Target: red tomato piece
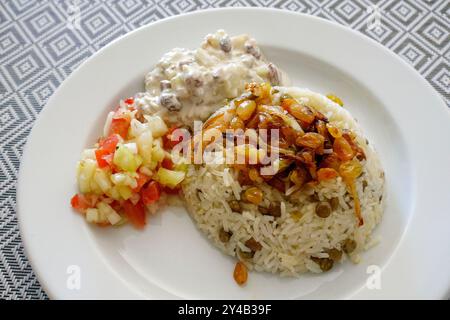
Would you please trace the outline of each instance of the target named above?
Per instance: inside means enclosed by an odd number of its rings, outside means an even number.
[[[129,200],[123,202],[123,208],[126,215],[129,220],[135,227],[140,229],[144,227],[146,223],[146,214],[144,205],[140,202],[139,202],[135,205]]]
[[[71,205],[77,212],[82,213],[84,214],[88,208],[92,208],[95,207],[96,201],[96,197],[91,195],[75,194],[71,199]]]
[[[146,187],[142,188],[141,192],[141,198],[144,204],[150,204],[156,201],[160,198],[160,193],[161,193],[159,184],[155,181],[151,181]]]
[[[170,158],[164,158],[161,164],[162,167],[166,169],[171,170],[174,168],[174,164]]]
[[[124,101],[124,102],[129,105],[133,104],[134,102],[134,98],[132,97],[129,98]]]
[[[95,154],[98,165],[101,168],[107,167],[110,164],[106,161],[105,156],[106,158],[109,154],[108,152],[102,149],[97,149],[96,151],[95,149]]]
[[[111,134],[117,134],[121,136],[122,138],[126,139],[130,125],[131,119],[125,116],[115,116],[112,120],[111,122],[110,131]]]
[[[106,151],[110,152],[108,153],[112,153],[114,152],[119,141],[119,140],[118,136],[113,134],[106,138],[102,140],[99,144],[100,144],[100,148],[105,150]]]
[[[171,127],[166,134],[162,137],[163,139],[163,147],[166,149],[173,149],[176,145],[182,141],[182,137],[179,137],[179,140],[177,141],[172,140],[172,133],[178,128],[176,127]]]
[[[100,141],[99,144],[100,146],[95,152],[96,159],[99,167],[102,168],[109,166],[112,162],[115,149],[119,140],[118,136],[114,134],[107,138]]]
[[[139,174],[137,180],[137,187],[131,190],[136,193],[140,191],[145,184],[150,180],[150,177],[144,174],[140,173]]]
[[[114,201],[109,205],[117,212],[121,212],[122,210],[122,206],[120,202],[115,200],[116,201]]]
[[[179,194],[180,190],[181,190],[180,186],[176,186],[175,188],[163,187],[163,192],[167,194],[175,195]]]

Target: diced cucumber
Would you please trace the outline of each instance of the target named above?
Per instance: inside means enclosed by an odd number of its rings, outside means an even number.
[[[120,195],[124,200],[128,200],[131,197],[132,193],[132,189],[130,187],[126,186],[118,186],[116,187]]]
[[[125,171],[133,172],[137,170],[138,168],[142,163],[142,158],[141,156],[136,154],[136,155],[129,149],[123,145],[118,145],[114,155],[113,163],[121,169]]]
[[[185,172],[181,171],[178,171],[170,170],[160,167],[157,172],[156,177],[157,181],[161,184],[170,188],[175,188],[178,184],[182,182],[185,177]]]
[[[78,176],[78,183],[80,191],[80,192],[84,193],[88,193],[92,191],[91,188],[91,181],[95,172],[96,167],[97,169],[97,164],[95,160],[91,159],[85,159],[83,160],[79,161],[77,170]]]
[[[162,142],[161,138],[159,138],[154,140],[152,152],[152,161],[160,162],[164,159],[165,155],[165,154],[164,150],[162,146]]]
[[[154,170],[158,165],[158,161],[154,160],[153,159],[149,165],[149,169],[151,170]]]

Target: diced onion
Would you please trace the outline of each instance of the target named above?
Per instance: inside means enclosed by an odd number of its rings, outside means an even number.
[[[103,136],[105,137],[109,136],[110,129],[112,120],[114,115],[114,112],[112,111],[108,113],[106,121],[104,127],[103,132]]]
[[[98,209],[92,208],[88,208],[86,212],[86,220],[90,223],[98,223],[99,219],[99,213]]]
[[[82,160],[83,159],[91,159],[95,160],[96,159],[95,154],[95,149],[84,149],[81,155]]]
[[[153,137],[158,138],[162,136],[167,133],[168,129],[167,126],[163,120],[158,116],[150,116],[146,115],[144,116],[148,123],[148,125],[152,133]]]
[[[126,143],[122,145],[127,148],[134,154],[138,154],[138,150],[137,145],[136,143]]]
[[[94,179],[102,191],[105,193],[111,188],[111,182],[106,172],[105,171],[98,168],[95,173],[94,175]]]
[[[99,202],[97,205],[98,211],[100,215],[106,217],[107,220],[113,225],[117,224],[120,220],[121,222],[121,216],[110,206],[104,202]]]

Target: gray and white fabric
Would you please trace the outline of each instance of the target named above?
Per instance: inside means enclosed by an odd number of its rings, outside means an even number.
[[[0,201],[0,299],[47,299],[46,295],[39,283],[25,255],[19,232],[15,209],[16,201],[16,183],[22,150],[35,120],[47,100],[60,84],[76,67],[99,49],[113,40],[142,25],[170,16],[201,9],[229,6],[250,6],[273,7],[319,16],[350,27],[367,35],[389,48],[418,70],[442,96],[450,108],[450,0],[388,0],[380,1],[358,0],[354,1],[328,0],[311,0],[297,1],[275,0],[179,0],[171,1],[125,0],[0,0]],[[74,15],[78,15],[80,19],[74,21]]]

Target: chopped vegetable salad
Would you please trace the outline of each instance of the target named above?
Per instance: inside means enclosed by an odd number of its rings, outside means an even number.
[[[169,194],[177,194],[180,189],[180,184],[185,176],[185,167],[173,164],[169,150],[177,144],[168,137],[175,128],[168,128],[164,121],[158,116],[144,115],[135,108],[134,98],[130,98],[120,102],[120,106],[108,115],[104,130],[104,134],[92,148],[83,150],[81,159],[77,165],[77,180],[79,192],[72,197],[71,206],[85,217],[88,222],[101,226],[121,225],[130,222],[137,228],[142,228],[146,223],[146,207],[154,206],[164,193]]]

